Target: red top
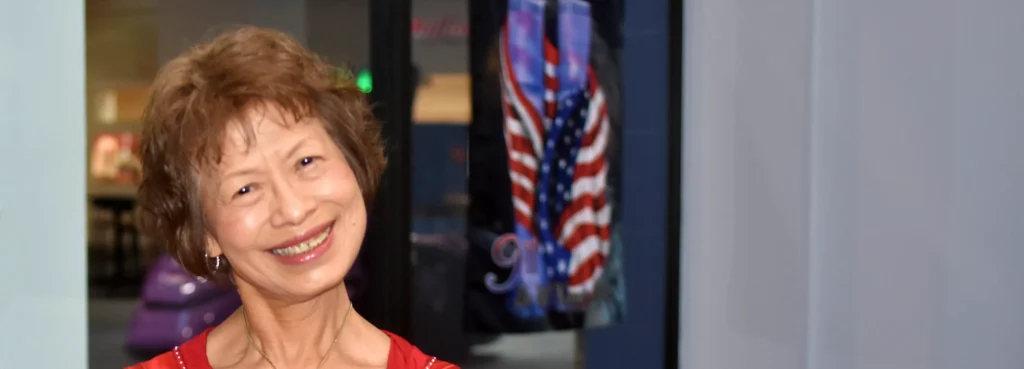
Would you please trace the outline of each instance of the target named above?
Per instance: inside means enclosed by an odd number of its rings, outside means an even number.
[[[201,334],[169,352],[160,355],[146,362],[132,366],[125,369],[212,369],[208,361],[206,350],[207,344],[207,337],[212,327]],[[459,369],[455,365],[438,360],[434,357],[425,354],[402,338],[389,332],[383,331],[390,337],[391,342],[387,364],[387,369]]]

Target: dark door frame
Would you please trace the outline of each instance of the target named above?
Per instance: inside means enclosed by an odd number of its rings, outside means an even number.
[[[682,296],[681,281],[682,215],[683,132],[683,104],[684,30],[684,0],[673,1],[669,0],[668,5],[668,75],[668,107],[667,146],[668,150],[667,167],[668,178],[667,199],[668,207],[666,211],[667,226],[665,259],[666,267],[665,300],[666,317],[665,324],[665,368],[679,369],[680,319],[680,300]]]
[[[374,203],[367,205],[370,211],[365,241],[361,253],[369,286],[366,298],[357,308],[373,325],[404,337],[412,337],[412,260],[410,235],[411,227],[411,140],[413,95],[411,49],[411,0],[365,0],[370,2],[370,67],[373,77],[373,88],[370,94],[375,116],[381,123],[386,155],[388,160]]]

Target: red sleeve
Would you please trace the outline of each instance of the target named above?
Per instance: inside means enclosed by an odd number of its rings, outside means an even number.
[[[156,357],[148,361],[125,368],[126,369],[178,369],[179,366],[172,352],[167,352]]]
[[[391,346],[387,365],[387,369],[459,369],[455,365],[439,360],[435,357],[427,355],[422,352],[417,348],[402,338],[389,332],[384,331],[391,339]]]

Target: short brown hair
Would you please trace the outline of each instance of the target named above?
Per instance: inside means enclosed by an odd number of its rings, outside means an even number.
[[[166,246],[171,255],[190,272],[200,277],[214,277],[205,255],[207,231],[198,190],[199,174],[220,162],[227,124],[254,104],[265,103],[276,105],[297,119],[316,116],[345,156],[355,175],[367,207],[372,203],[385,162],[379,127],[363,94],[353,83],[351,74],[330,66],[291,37],[277,31],[252,27],[245,27],[223,33],[210,41],[195,46],[166,64],[155,79],[144,115],[144,129],[141,141],[143,176],[138,193],[140,227],[156,242]]]

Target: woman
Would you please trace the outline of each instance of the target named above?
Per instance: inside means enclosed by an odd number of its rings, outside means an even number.
[[[379,129],[364,98],[354,84],[288,36],[272,30],[245,28],[229,32],[195,47],[168,63],[156,78],[145,116],[142,150],[144,172],[139,197],[143,226],[156,241],[165,242],[171,253],[190,273],[235,285],[244,305],[217,327],[207,330],[183,345],[135,368],[199,369],[226,368],[455,368],[423,353],[398,336],[377,329],[352,308],[343,280],[358,254],[366,227],[367,211],[385,163]]]

